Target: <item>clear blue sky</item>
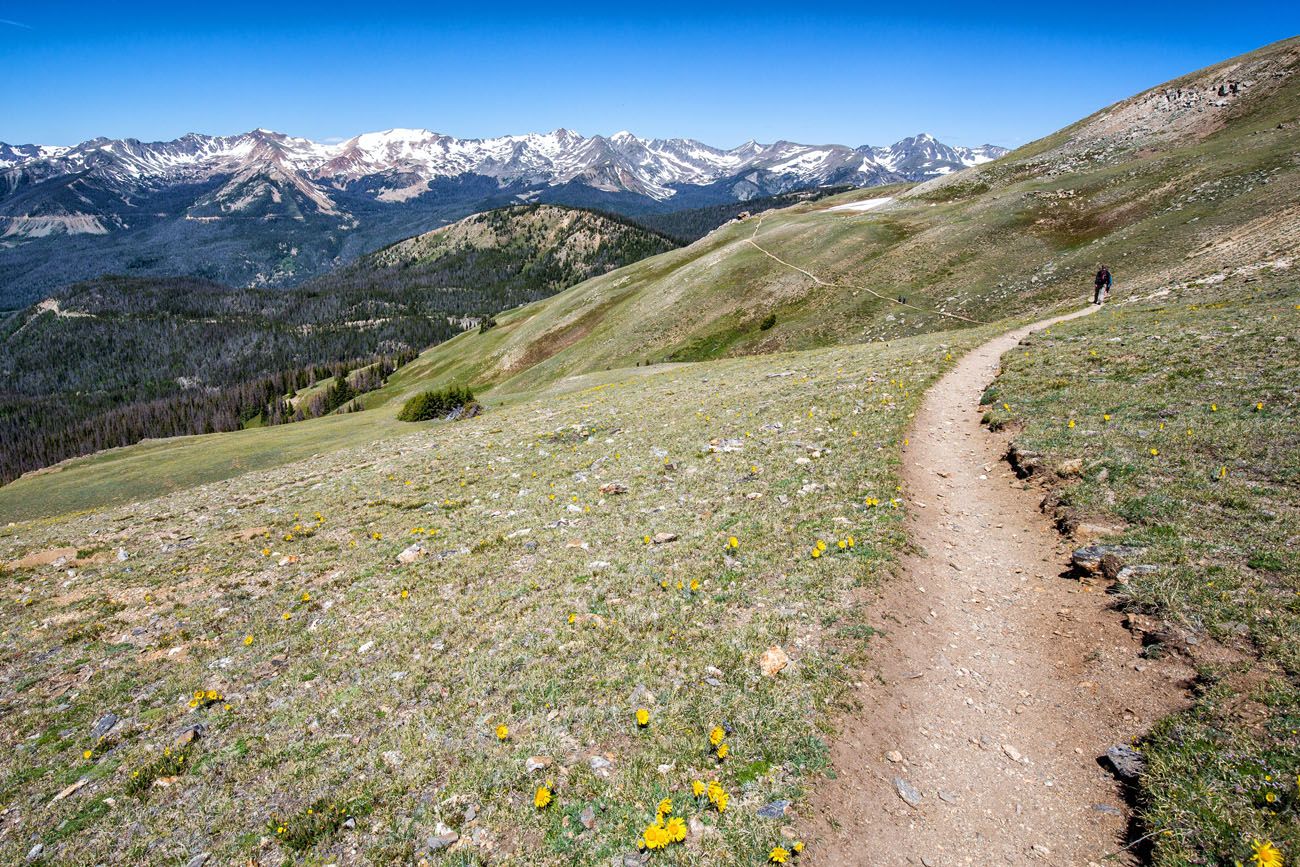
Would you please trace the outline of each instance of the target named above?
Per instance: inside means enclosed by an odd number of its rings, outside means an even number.
[[[446,9],[433,2],[240,2],[10,3],[0,0],[0,142],[70,144],[96,136],[170,139],[189,131],[228,134],[263,127],[322,140],[404,125],[470,138],[567,127],[589,135],[628,129],[642,136],[688,136],[723,146],[782,138],[811,143],[884,144],[923,130],[956,144],[1022,144],[1146,87],[1300,32],[1300,3],[996,2],[862,3],[858,2],[554,4],[460,3]]]

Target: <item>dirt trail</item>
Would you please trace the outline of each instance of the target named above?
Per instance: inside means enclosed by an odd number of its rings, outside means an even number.
[[[802,830],[810,844],[804,865],[976,865],[1027,864],[1096,865],[1125,845],[1129,814],[1114,779],[1095,761],[1109,746],[1135,738],[1177,703],[1187,671],[1175,662],[1150,663],[1139,658],[1140,644],[1122,627],[1103,590],[1065,577],[1070,550],[1038,508],[1041,494],[1017,480],[1003,459],[1007,441],[980,425],[979,397],[995,376],[1000,356],[1030,332],[1090,312],[1090,308],[1012,331],[974,350],[930,390],[915,422],[905,457],[905,494],[909,507],[907,530],[917,552],[904,558],[900,575],[866,600],[875,628],[871,666],[856,687],[857,711],[843,721],[841,737],[831,750],[836,776],[821,786]],[[1103,863],[1130,863],[1126,852]]]

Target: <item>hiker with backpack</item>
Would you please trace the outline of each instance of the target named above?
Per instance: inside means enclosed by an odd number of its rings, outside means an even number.
[[[1112,278],[1108,266],[1102,264],[1095,277],[1094,304],[1101,305],[1109,295],[1112,284]]]

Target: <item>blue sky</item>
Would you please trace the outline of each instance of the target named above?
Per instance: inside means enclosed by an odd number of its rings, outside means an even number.
[[[190,131],[228,134],[263,127],[323,140],[394,127],[422,127],[466,138],[567,127],[589,135],[628,129],[642,136],[688,136],[723,146],[782,138],[811,143],[884,144],[924,130],[954,144],[1022,144],[1149,86],[1300,32],[1298,3],[961,3],[895,3],[599,4],[539,5],[329,2],[115,3],[6,3],[0,0],[1,142],[70,144],[95,136],[169,139]]]

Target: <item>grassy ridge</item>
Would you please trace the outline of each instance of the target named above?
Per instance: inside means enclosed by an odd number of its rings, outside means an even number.
[[[924,387],[965,347],[987,335],[972,329],[948,344],[936,338],[595,376],[575,390],[370,446],[350,449],[127,507],[0,531],[0,560],[61,546],[78,549],[78,563],[9,569],[0,614],[9,748],[0,759],[3,800],[20,818],[0,844],[0,860],[15,861],[43,841],[50,863],[172,863],[204,848],[220,863],[311,849],[311,860],[404,864],[431,834],[457,831],[459,863],[510,857],[521,863],[602,863],[634,849],[660,798],[672,797],[675,814],[701,823],[658,861],[749,864],[781,840],[782,821],[757,817],[757,808],[781,798],[796,799],[827,757],[823,726],[868,635],[851,609],[851,588],[879,578],[903,543],[895,498],[902,436]],[[725,813],[691,794],[693,780],[718,780],[731,797]],[[776,645],[792,662],[773,678],[760,673],[760,656]],[[100,742],[90,729],[107,712],[123,720]],[[549,781],[557,801],[543,810],[532,806],[536,787]],[[728,757],[711,755],[708,734],[724,726]],[[209,728],[193,744],[176,745],[177,734],[199,722]],[[415,542],[429,553],[403,566],[396,555]],[[672,417],[644,412],[645,406],[678,406]],[[543,770],[527,771],[528,756],[549,756]],[[84,778],[81,789],[56,802],[53,795]],[[595,810],[592,831],[578,821],[585,807]],[[633,712],[648,709],[650,725],[639,729]]]
[[[1156,567],[1127,577],[1112,589],[1132,628],[1144,634],[1147,655],[1181,651],[1195,660],[1201,675],[1192,709],[1162,722],[1141,746],[1151,772],[1142,780],[1141,815],[1154,840],[1157,865],[1245,862],[1253,840],[1272,840],[1289,860],[1300,855],[1300,545],[1300,286],[1285,270],[1266,270],[1176,292],[1156,301],[1108,309],[1099,316],[1053,329],[1004,357],[1005,370],[989,395],[992,422],[1017,426],[1017,447],[1042,454],[1045,469],[1066,466],[1054,499],[1066,523],[1090,522],[1115,528],[1108,541],[1137,547],[1129,562]],[[1082,459],[1080,476],[1065,462]]]

